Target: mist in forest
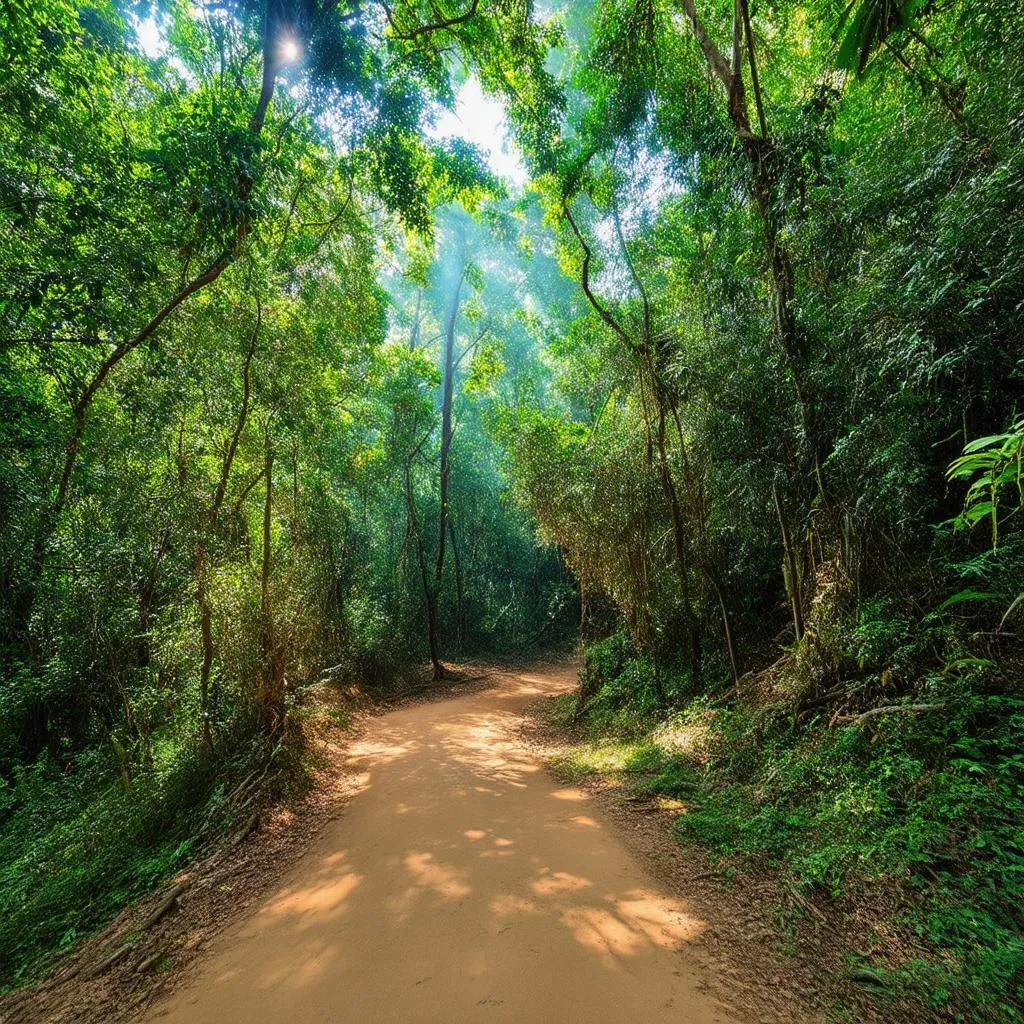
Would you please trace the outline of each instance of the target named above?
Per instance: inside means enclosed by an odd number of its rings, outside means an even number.
[[[909,1020],[1019,1021],[1021,1012],[1021,702],[1024,211],[1024,19],[1004,4],[808,0],[548,3],[430,2],[47,0],[4,7],[0,36],[0,989],[42,979],[91,934],[315,783],[314,723],[348,723],[363,701],[445,693],[480,666],[551,659],[579,667],[579,688],[550,701],[548,723],[568,744],[558,768],[679,811],[671,834],[727,872],[764,871],[793,946],[807,953],[806,920],[874,922],[812,961],[857,968]]]

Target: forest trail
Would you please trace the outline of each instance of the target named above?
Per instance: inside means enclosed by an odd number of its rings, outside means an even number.
[[[351,749],[348,765],[359,781],[360,791],[259,909],[220,935],[182,989],[151,1009],[147,1020],[164,1024],[231,1024],[256,1021],[325,1022],[488,1022],[613,1024],[641,1020],[726,1024],[732,1019],[705,989],[700,971],[684,953],[704,925],[648,876],[586,794],[553,780],[520,734],[523,708],[543,695],[565,691],[575,683],[572,669],[501,673],[495,687],[444,701],[408,706],[377,719]]]

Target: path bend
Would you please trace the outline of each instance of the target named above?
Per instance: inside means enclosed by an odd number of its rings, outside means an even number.
[[[147,1020],[163,1024],[234,1024],[282,1021],[291,1024],[460,1024],[466,1022],[533,1024],[637,1024],[654,1020],[684,1024],[727,1024],[731,1019],[704,989],[702,973],[685,951],[704,926],[650,877],[583,791],[554,781],[520,736],[522,710],[540,696],[567,690],[575,683],[572,669],[502,672],[495,687],[438,702],[408,706],[377,719],[351,748],[349,763],[361,789],[255,913],[220,934],[184,986],[151,1010]]]

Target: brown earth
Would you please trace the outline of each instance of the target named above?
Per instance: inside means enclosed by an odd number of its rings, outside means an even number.
[[[674,1021],[683,1024],[820,1023],[837,992],[824,992],[812,961],[780,953],[766,888],[742,884],[726,889],[699,851],[683,849],[669,834],[672,817],[596,780],[580,786],[557,781],[544,764],[566,741],[533,712],[576,684],[575,668],[563,665],[476,670],[446,691],[430,690],[383,716],[365,715],[348,733],[333,727],[325,706],[319,731],[317,785],[303,801],[263,812],[257,831],[174,880],[183,893],[154,927],[144,924],[167,900],[161,893],[130,909],[78,950],[52,979],[0,1001],[0,1024],[93,1024],[144,1020],[153,1024],[259,1022],[574,1022]],[[128,953],[100,971],[95,966],[130,945]]]
[[[380,718],[349,751],[349,765],[360,789],[344,815],[330,825],[283,884],[251,917],[221,935],[188,984],[146,1018],[164,1024],[226,1024],[255,1021],[439,1022],[488,1021],[538,1022],[668,1020],[705,1024],[735,1020],[705,989],[703,975],[684,953],[705,927],[682,901],[665,893],[645,872],[610,826],[596,815],[586,792],[554,782],[517,734],[522,711],[532,700],[574,685],[571,670],[502,675],[499,686],[441,703],[414,705]]]

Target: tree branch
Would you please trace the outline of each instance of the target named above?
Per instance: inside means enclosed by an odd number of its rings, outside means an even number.
[[[683,9],[691,25],[694,35],[704,54],[709,67],[720,80],[728,93],[733,85],[733,75],[728,61],[710,37],[700,19],[695,6],[695,0],[681,0]]]
[[[247,420],[251,393],[251,364],[255,354],[262,321],[262,303],[257,295],[257,318],[243,366],[243,399],[234,430],[230,439],[225,455],[217,488],[210,507],[211,518],[215,518],[224,500],[236,451]]]
[[[584,257],[581,269],[581,286],[588,301],[601,318],[615,333],[631,352],[636,347],[629,335],[615,317],[597,298],[590,285],[590,266],[592,259],[592,251],[571,213],[567,199],[563,197],[562,206],[564,215],[583,251]]]
[[[882,715],[894,713],[921,713],[939,710],[945,707],[945,703],[934,703],[930,704],[914,704],[885,706],[872,709],[859,715],[842,716],[835,719],[836,723],[861,725],[866,721]]]
[[[456,16],[449,18],[441,18],[436,21],[404,32],[400,30],[396,22],[392,8],[382,0],[382,6],[384,10],[389,24],[393,31],[393,37],[405,41],[412,41],[423,35],[428,35],[434,32],[448,29],[468,21],[478,12],[479,0],[473,0],[467,10]]]

